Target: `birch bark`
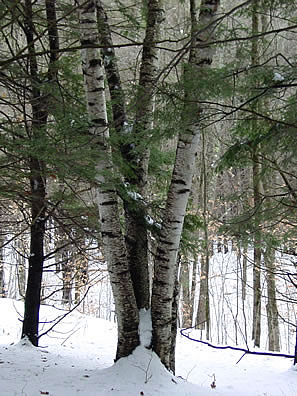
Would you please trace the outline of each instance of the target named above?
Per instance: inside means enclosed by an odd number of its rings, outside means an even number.
[[[96,45],[98,45],[98,36],[96,14],[96,5],[94,0],[79,0],[80,21],[83,69],[85,84],[87,107],[89,118],[89,132],[98,146],[100,151],[97,167],[98,195],[98,203],[104,252],[108,266],[115,304],[118,329],[118,342],[116,359],[129,355],[139,343],[138,328],[139,317],[130,274],[125,244],[120,225],[117,195],[114,187],[108,181],[108,175],[112,173],[113,167],[109,142],[109,131],[107,119],[102,59]]]
[[[103,52],[105,69],[112,101],[113,119],[115,128],[123,141],[121,145],[121,151],[124,160],[131,170],[130,175],[125,177],[130,189],[139,193],[144,196],[147,179],[149,152],[144,144],[142,149],[138,143],[140,133],[146,140],[153,126],[154,99],[155,89],[155,82],[158,66],[158,50],[156,43],[160,34],[160,27],[163,17],[162,1],[158,0],[147,0],[147,7],[146,28],[141,63],[139,81],[136,99],[135,120],[132,133],[127,134],[125,125],[127,120],[123,90],[113,47],[111,33],[106,14],[104,10],[103,3],[99,0],[97,5],[100,40],[104,46]],[[150,304],[150,286],[148,264],[148,247],[147,226],[145,218],[146,209],[142,202],[124,200],[126,231],[126,244],[129,266],[138,308],[148,308]]]
[[[171,368],[170,356],[172,320],[172,307],[175,275],[179,246],[186,208],[191,187],[196,154],[200,140],[201,128],[199,117],[202,110],[196,103],[197,97],[194,92],[186,92],[186,99],[188,103],[184,111],[184,118],[186,122],[184,130],[180,132],[178,142],[174,167],[165,210],[161,233],[156,254],[152,298],[153,344],[153,348],[167,368]],[[203,28],[198,36],[198,20],[196,12],[198,8],[195,0],[191,0],[192,40],[189,62],[191,66],[191,79],[194,68],[196,72],[195,78],[199,78],[199,74],[203,68],[211,66],[213,55],[213,50],[207,43],[214,37],[214,27],[209,24],[214,20],[220,1],[212,0],[202,0],[199,19],[200,24]],[[198,43],[203,45],[198,48]]]

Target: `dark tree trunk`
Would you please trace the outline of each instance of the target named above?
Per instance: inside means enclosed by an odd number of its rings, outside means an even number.
[[[46,218],[46,189],[45,166],[42,160],[38,158],[39,152],[36,155],[32,154],[28,160],[30,171],[31,222],[30,231],[30,251],[26,294],[25,299],[24,316],[22,332],[22,338],[27,337],[33,345],[38,346],[38,336],[39,314],[41,295],[41,288],[44,259],[44,238]],[[29,79],[31,83],[31,106],[32,110],[31,125],[26,125],[27,131],[32,141],[34,147],[35,140],[40,144],[44,135],[48,116],[49,94],[42,94],[40,87],[40,80],[38,70],[38,64],[35,49],[35,34],[36,30],[34,26],[32,4],[32,0],[25,0],[24,13],[24,23],[20,23],[25,35],[28,47]],[[55,8],[55,0],[46,0],[46,5],[47,25],[50,50],[50,54],[48,72],[48,81],[51,82],[56,79],[56,66],[58,42]]]
[[[297,322],[296,324],[296,338],[295,347],[295,351],[294,366],[296,366],[297,364]]]
[[[262,253],[261,249],[262,239],[260,224],[261,196],[260,187],[261,171],[259,157],[259,147],[255,146],[254,145],[252,155],[252,162],[253,164],[252,168],[253,194],[255,218],[254,245],[253,283],[253,325],[252,338],[254,341],[255,346],[260,347],[261,327],[261,259]],[[252,33],[255,37],[259,32],[259,0],[253,0],[251,5],[252,19]],[[259,47],[258,38],[254,37],[252,41],[251,63],[255,68],[259,63]],[[254,111],[258,111],[259,103],[255,102],[252,105]],[[256,130],[258,129],[256,118],[252,123],[252,127]]]
[[[40,300],[42,276],[44,259],[44,243],[45,221],[45,183],[42,176],[42,172],[39,161],[35,159],[31,159],[30,163],[31,171],[31,197],[32,195],[31,205],[32,221],[30,230],[31,236],[29,264],[27,286],[25,300],[25,306],[22,333],[22,338],[27,337],[34,346],[38,346],[38,332],[39,318]]]
[[[202,254],[201,259],[200,285],[199,298],[198,307],[196,320],[196,324],[197,328],[203,330],[207,329],[207,333],[209,333],[209,297],[208,288],[209,268],[209,264],[208,257],[204,257]]]
[[[175,357],[176,341],[178,325],[178,305],[180,289],[180,284],[178,278],[178,264],[176,267],[176,272],[175,283],[172,302],[172,315],[171,336],[171,342],[170,357],[169,362],[170,360],[170,367],[171,371],[175,374]]]
[[[4,241],[4,239],[1,235],[0,240],[0,298],[6,297],[5,288],[4,269],[4,261],[3,248],[2,248]]]

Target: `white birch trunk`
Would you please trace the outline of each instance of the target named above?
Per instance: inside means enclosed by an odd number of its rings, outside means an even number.
[[[153,347],[163,363],[167,368],[171,367],[170,357],[171,341],[172,307],[176,264],[180,241],[186,209],[191,188],[194,167],[196,154],[200,140],[201,128],[200,130],[199,116],[202,109],[196,104],[185,106],[184,117],[187,121],[185,128],[179,135],[175,163],[168,195],[162,226],[161,234],[156,255],[152,299],[153,343]],[[190,54],[190,62],[197,70],[196,76],[199,80],[199,73],[204,67],[209,67],[212,62],[213,51],[206,43],[213,38],[213,27],[206,28],[214,19],[220,0],[203,0],[201,5],[200,20],[201,26],[205,27],[202,33],[197,35],[197,20],[195,16],[196,2],[191,0],[192,18],[192,39],[193,47]],[[196,45],[204,41],[205,46],[199,50]],[[194,98],[191,92],[189,98],[192,104]]]
[[[130,189],[144,195],[147,179],[149,152],[146,145],[136,147],[137,135],[143,133],[148,136],[153,126],[155,80],[158,67],[158,55],[159,51],[156,44],[159,38],[160,26],[163,17],[162,0],[147,0],[146,31],[143,46],[138,88],[135,103],[135,120],[132,133],[127,133],[126,123],[128,118],[126,113],[124,95],[112,42],[112,35],[102,1],[98,0],[97,5],[100,37],[101,43],[104,47],[103,54],[106,58],[105,69],[111,97],[114,126],[118,134],[122,136],[121,152],[124,160],[130,167],[130,172],[123,175]],[[138,308],[149,308],[150,302],[150,283],[148,265],[148,245],[146,215],[146,207],[140,202],[125,200],[124,204],[126,225],[126,246],[128,255],[129,267]]]
[[[99,51],[95,47],[98,43],[98,37],[96,15],[96,5],[94,0],[79,0],[80,14],[81,42],[83,48],[82,52],[83,68],[85,83],[87,107],[90,125],[89,130],[100,150],[100,156],[97,167],[98,195],[98,202],[104,253],[106,258],[115,302],[118,330],[118,345],[116,359],[130,354],[139,343],[138,328],[138,312],[128,265],[126,249],[120,225],[117,195],[113,186],[108,183],[108,176],[112,171],[113,167],[109,142],[109,132],[107,118],[102,60]]]

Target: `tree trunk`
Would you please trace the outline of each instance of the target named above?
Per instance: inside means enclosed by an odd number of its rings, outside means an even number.
[[[83,69],[85,84],[87,107],[90,125],[89,132],[100,152],[97,167],[97,176],[98,186],[97,190],[103,248],[106,258],[112,287],[116,310],[118,333],[118,342],[116,359],[129,355],[139,343],[138,327],[139,319],[137,306],[128,264],[126,249],[120,223],[117,195],[115,190],[107,175],[111,173],[113,167],[109,142],[109,132],[107,120],[102,59],[96,47],[98,43],[98,38],[95,0],[78,1],[80,16],[81,37]]]
[[[39,320],[40,298],[42,277],[44,258],[44,238],[46,215],[46,185],[44,169],[44,165],[42,161],[32,155],[29,160],[30,176],[30,183],[31,189],[30,193],[31,201],[30,251],[26,294],[25,299],[24,317],[22,331],[22,338],[27,337],[34,346],[38,346],[38,330]],[[25,22],[23,27],[28,46],[28,54],[30,71],[32,95],[31,98],[32,116],[31,127],[27,125],[32,141],[41,139],[47,122],[47,118],[48,114],[46,109],[45,98],[41,93],[39,88],[38,69],[37,61],[34,44],[34,36],[35,28],[33,22],[33,13],[31,0],[25,0]]]
[[[241,280],[242,290],[242,300],[244,301],[246,300],[246,296],[247,278],[247,247],[245,243],[244,243],[243,247],[242,258],[242,271],[241,276],[242,282]],[[241,247],[238,248],[241,249]]]
[[[261,232],[259,226],[259,213],[261,201],[260,190],[260,171],[258,161],[258,156],[254,154],[253,163],[253,183],[254,197],[255,219],[254,251],[253,266],[253,325],[252,338],[254,341],[255,346],[260,347],[261,327],[261,254]]]
[[[296,324],[296,335],[295,348],[295,352],[294,363],[293,363],[295,367],[297,364],[297,322]]]
[[[182,309],[181,307],[182,313],[182,326],[183,328],[187,328],[192,326],[192,320],[191,297],[190,277],[190,273],[189,269],[190,265],[188,262],[183,262],[183,260],[181,260],[180,277],[180,281],[182,293],[182,303],[181,301]]]
[[[73,274],[73,270],[71,260],[69,256],[67,250],[66,252],[64,251],[61,258],[62,258],[61,264],[62,272],[62,280],[63,284],[62,297],[62,304],[67,305],[70,309],[72,302],[72,296]]]
[[[25,297],[26,287],[26,261],[25,257],[26,253],[23,239],[17,238],[14,242],[16,245],[16,252],[17,254],[16,258],[16,262],[17,268],[16,268],[18,284],[18,289],[19,295],[22,299]]]
[[[125,177],[131,191],[136,191],[144,197],[147,180],[147,171],[149,156],[149,152],[146,145],[137,148],[134,142],[138,139],[137,135],[142,134],[146,138],[153,126],[155,84],[158,62],[158,49],[155,43],[158,42],[163,13],[161,0],[148,0],[147,5],[147,12],[146,29],[143,47],[139,79],[139,83],[136,100],[136,115],[132,133],[127,133],[128,128],[124,97],[119,74],[112,45],[111,33],[102,2],[98,1],[98,21],[101,41],[104,46],[103,53],[107,78],[112,101],[114,125],[122,140],[121,151],[124,160],[132,172]],[[147,226],[145,218],[146,207],[141,203],[131,200],[124,200],[126,231],[126,244],[129,266],[138,308],[148,308],[150,304],[150,289],[148,259],[148,247]]]
[[[261,172],[259,160],[259,147],[253,147],[252,158],[253,166],[252,170],[253,186],[253,194],[255,218],[254,243],[253,286],[253,326],[252,337],[255,346],[260,347],[261,327],[261,241],[260,217],[261,201],[260,182]],[[254,36],[259,33],[259,0],[252,0],[252,35]],[[252,40],[251,62],[253,66],[257,66],[259,62],[259,58],[258,37],[254,37]],[[257,119],[252,124],[254,130],[257,130]],[[257,102],[252,105],[254,110],[257,110],[259,104]]]
[[[113,120],[114,127],[119,136],[125,135],[125,129],[127,126],[127,120],[125,98],[117,63],[116,56],[113,44],[112,37],[107,15],[105,11],[104,6],[101,0],[97,0],[97,16],[99,37],[100,43],[105,47],[101,48],[105,72],[108,84],[111,101]]]
[[[200,140],[201,126],[197,115],[201,115],[201,108],[194,104],[197,99],[194,92],[188,92],[186,97],[192,105],[188,104],[185,108],[184,118],[187,122],[184,131],[179,134],[175,162],[167,199],[155,260],[152,300],[153,346],[154,351],[158,354],[165,367],[170,368],[170,363],[172,315],[172,303],[174,291],[176,262],[185,214],[191,186],[196,154]],[[197,79],[201,69],[210,65],[212,61],[213,52],[207,44],[213,37],[213,27],[207,28],[214,17],[220,1],[205,1],[201,3],[200,23],[205,29],[199,35],[195,34],[197,30],[196,3],[191,0],[193,45],[190,55],[189,63],[197,68]],[[203,48],[196,46],[199,41],[204,43]],[[191,76],[185,76],[187,80]]]
[[[45,198],[46,190],[45,181],[43,174],[42,166],[37,159],[32,158],[30,162],[31,174],[31,217],[32,215],[30,230],[31,239],[30,240],[30,251],[28,271],[27,289],[26,290],[24,316],[22,334],[22,338],[27,337],[34,346],[38,346],[38,336],[39,318],[40,300],[42,276],[44,259],[44,243],[45,221],[46,209]],[[33,120],[35,119],[33,114]]]
[[[280,336],[278,318],[278,311],[276,297],[275,272],[275,267],[274,262],[275,258],[274,251],[270,248],[266,246],[266,250],[264,254],[264,259],[266,270],[267,294],[267,302],[266,307],[268,328],[269,348],[270,351],[280,351]]]
[[[158,69],[159,53],[156,43],[160,37],[160,29],[163,18],[162,0],[147,0],[147,7],[146,30],[143,46],[138,88],[135,105],[136,107],[136,112],[131,144],[134,145],[138,135],[144,136],[144,141],[148,141],[153,125],[155,94],[155,81]],[[138,308],[148,308],[150,304],[150,289],[148,261],[148,244],[147,227],[144,208],[136,208],[136,211],[131,205],[125,205],[126,225],[127,230],[126,239],[130,270],[137,302]],[[128,178],[131,188],[145,197],[146,193],[149,156],[150,154],[146,144],[136,150],[131,150],[128,155],[130,156],[130,165],[134,173],[132,177]]]
[[[6,297],[5,287],[4,268],[4,256],[3,252],[4,238],[1,234],[0,239],[0,298],[2,298]]]
[[[201,174],[202,182],[202,203],[203,225],[203,235],[204,239],[202,247],[201,260],[200,287],[198,309],[197,313],[196,324],[199,329],[206,329],[207,331],[206,338],[209,339],[210,326],[210,322],[209,289],[209,249],[208,226],[207,199],[207,183],[206,164],[205,155],[206,157],[205,136],[204,132],[202,132],[202,170]]]
[[[200,285],[199,293],[198,308],[197,310],[196,323],[197,328],[203,330],[207,329],[207,340],[209,337],[209,321],[210,317],[209,308],[209,294],[208,289],[209,267],[209,261],[202,254],[201,259]]]
[[[169,361],[171,345],[172,300],[173,296],[175,277],[175,269],[181,234],[187,203],[190,191],[196,152],[199,139],[199,135],[194,133],[189,133],[180,136],[176,157],[175,165],[170,187],[159,241],[156,253],[154,275],[152,298],[153,343],[153,347],[165,366],[169,368]]]
[[[173,295],[172,306],[172,316],[171,337],[171,345],[169,361],[171,371],[175,374],[175,357],[176,341],[178,325],[178,304],[179,298],[180,286],[178,278],[178,262],[176,266],[175,282]]]

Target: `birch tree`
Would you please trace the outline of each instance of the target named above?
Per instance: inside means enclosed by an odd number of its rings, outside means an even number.
[[[157,249],[154,268],[154,278],[152,296],[153,347],[165,366],[170,368],[170,353],[172,336],[171,332],[172,320],[172,307],[175,278],[177,267],[177,257],[182,229],[192,182],[195,157],[199,146],[202,126],[200,118],[203,110],[197,103],[196,91],[189,90],[190,85],[185,85],[189,88],[185,95],[184,124],[184,130],[179,133],[175,162],[168,194],[161,232]],[[189,58],[189,74],[185,73],[185,80],[192,78],[192,72],[199,82],[199,74],[205,68],[209,68],[213,59],[213,47],[207,44],[213,39],[214,29],[213,24],[220,1],[212,1],[208,0],[202,1],[199,14],[198,2],[191,0],[190,4],[191,10],[191,46]],[[198,28],[198,17],[201,28]]]
[[[80,28],[82,51],[82,64],[85,81],[86,99],[90,126],[88,131],[93,137],[93,141],[100,149],[100,157],[97,164],[97,188],[102,240],[115,302],[118,331],[118,342],[116,359],[129,355],[139,343],[138,328],[139,319],[137,305],[132,283],[124,238],[121,229],[117,194],[115,186],[110,183],[110,177],[113,170],[107,118],[102,57],[98,49],[98,34],[96,12],[96,2],[92,0],[84,1],[78,1],[80,17]]]
[[[150,285],[148,263],[148,242],[145,201],[148,172],[149,152],[148,145],[144,143],[149,141],[150,132],[153,128],[154,108],[154,100],[156,88],[155,80],[157,75],[159,59],[159,50],[156,44],[160,37],[160,28],[164,12],[161,0],[150,0],[145,4],[146,16],[146,23],[139,74],[139,79],[136,90],[135,105],[135,115],[131,131],[127,134],[128,117],[125,104],[125,100],[111,35],[108,19],[104,9],[103,3],[99,1],[97,6],[99,27],[100,41],[104,46],[102,53],[106,62],[104,63],[112,104],[114,126],[122,142],[120,149],[123,159],[129,167],[129,174],[124,176],[128,191],[136,193],[143,198],[137,201],[124,198],[125,218],[125,226],[126,230],[125,237],[129,266],[138,308],[150,308]]]
[[[130,274],[131,266],[120,226],[116,191],[106,175],[111,175],[113,166],[110,149],[104,92],[102,60],[96,47],[98,40],[96,28],[95,1],[83,2],[79,2],[83,66],[83,72],[85,77],[86,97],[90,126],[89,132],[93,135],[101,153],[97,164],[98,200],[103,246],[108,265],[115,301],[119,332],[117,358],[130,354],[138,342],[137,328],[138,324],[138,313],[135,292]],[[152,297],[153,347],[166,367],[170,368],[171,342],[171,326],[177,256],[184,218],[191,185],[194,163],[199,141],[200,133],[199,121],[196,114],[200,111],[196,104],[191,105],[197,98],[190,94],[187,99],[191,111],[185,115],[186,125],[184,131],[180,133],[173,173],[162,224],[161,236],[158,243]],[[142,100],[135,128],[146,130],[151,128],[151,118],[142,112],[152,110],[153,84],[154,73],[149,70],[154,69],[156,55],[153,49],[155,37],[153,34],[157,28],[156,21],[160,17],[161,9],[158,2],[152,1],[148,3],[147,31],[145,38],[142,64],[144,72],[140,72],[144,82],[140,82],[139,94]],[[206,44],[213,36],[213,27],[208,27],[215,17],[219,2],[206,1],[202,3],[200,19],[203,27],[201,35],[197,35],[198,27],[197,4],[192,3],[193,20],[192,39],[195,43],[190,54],[190,64],[196,67],[198,79],[200,68],[211,65],[213,53]],[[144,187],[146,174],[146,154],[140,159],[135,157],[137,187]],[[197,42],[204,41],[205,49],[198,51]],[[139,231],[135,237],[141,238]]]

